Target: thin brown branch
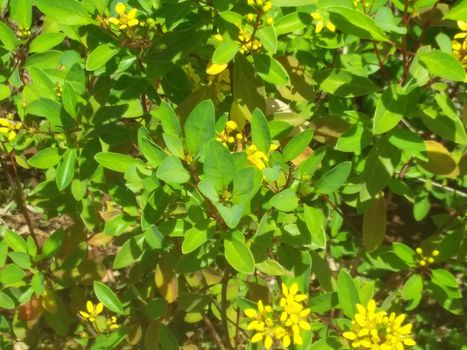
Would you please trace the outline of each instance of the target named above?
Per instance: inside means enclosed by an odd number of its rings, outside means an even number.
[[[222,342],[221,338],[219,335],[219,334],[214,326],[210,320],[206,315],[203,315],[203,320],[208,329],[209,332],[212,338],[216,344],[219,350],[226,350],[226,348]]]

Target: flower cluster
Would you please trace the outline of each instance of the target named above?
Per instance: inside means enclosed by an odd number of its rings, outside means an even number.
[[[248,0],[247,3],[250,7],[252,7],[256,10],[256,14],[254,13],[248,13],[247,16],[247,20],[250,22],[254,22],[258,20],[264,15],[268,13],[271,10],[272,6],[272,2],[270,1],[256,0]],[[272,17],[268,16],[265,19],[265,23],[269,25],[273,25],[273,21]]]
[[[269,349],[274,345],[281,345],[287,348],[292,344],[300,345],[304,343],[300,332],[311,330],[311,326],[308,320],[310,313],[310,309],[305,307],[307,296],[299,292],[297,283],[295,283],[289,288],[282,283],[282,292],[277,309],[273,309],[273,307],[268,305],[265,306],[261,300],[257,303],[257,309],[252,308],[245,310],[245,315],[252,320],[247,324],[247,329],[254,332],[250,342],[254,343],[263,342],[265,348]]]
[[[256,51],[260,49],[262,45],[261,43],[257,38],[253,37],[251,33],[246,30],[240,30],[237,40],[240,44],[240,50],[239,50],[242,54],[249,53],[253,51]]]
[[[458,21],[457,24],[461,31],[454,36],[454,39],[451,44],[452,46],[452,52],[454,57],[460,61],[466,71],[467,69],[467,21]],[[467,82],[467,72],[464,80]]]
[[[262,170],[265,168],[267,163],[269,159],[268,155],[261,151],[257,149],[257,147],[253,144],[249,146],[248,146],[246,150],[248,160],[259,169]],[[278,147],[277,145],[273,144],[271,144],[269,151],[271,152],[277,149]]]
[[[0,118],[0,134],[5,134],[7,137],[8,141],[12,141],[16,136],[17,135],[17,131],[22,127],[22,123],[21,122],[17,122],[12,119],[14,118],[13,114],[9,113],[6,117],[7,118]]]
[[[411,335],[412,324],[408,323],[402,326],[405,318],[405,314],[397,315],[394,313],[387,314],[385,311],[377,310],[375,301],[370,299],[366,308],[357,303],[357,311],[351,323],[351,331],[343,332],[343,337],[349,341],[352,348],[378,350],[404,350],[404,346],[414,346],[416,344]]]
[[[353,3],[354,7],[357,8],[361,5],[360,4],[365,8],[369,7],[370,5],[367,1],[363,0],[354,0]]]
[[[435,259],[434,258],[438,256],[441,253],[437,250],[433,250],[431,253],[431,256],[427,256],[423,255],[423,251],[422,248],[418,247],[416,250],[417,254],[420,255],[420,256],[418,261],[419,265],[423,267],[428,265],[434,263]]]
[[[118,18],[114,17],[111,17],[107,20],[112,24],[118,26],[118,30],[124,30],[136,26],[139,22],[136,17],[137,9],[133,8],[127,14],[126,9],[126,5],[120,2],[115,5],[115,10],[119,16]]]
[[[119,325],[115,316],[107,317],[101,315],[104,310],[104,305],[101,303],[94,304],[88,300],[86,304],[86,311],[79,311],[79,313],[83,318],[85,320],[89,322],[92,326],[96,332],[101,333],[107,331],[112,331],[119,328]]]
[[[16,34],[17,34],[17,37],[21,40],[26,40],[30,37],[32,33],[30,29],[28,28],[23,27],[19,27]]]
[[[317,11],[312,12],[311,15],[315,21],[315,33],[320,33],[323,29],[325,26],[330,32],[335,32],[336,28],[333,23],[326,18],[317,10]]]
[[[236,122],[229,120],[231,121],[227,121],[225,128],[222,132],[218,134],[216,140],[221,142],[224,144],[232,144],[236,142],[234,141],[242,141],[243,139],[243,135],[242,133],[238,131],[238,126]]]

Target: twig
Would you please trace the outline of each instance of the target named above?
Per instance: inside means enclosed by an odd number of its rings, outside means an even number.
[[[227,312],[227,290],[229,278],[227,271],[222,281],[221,298],[221,315],[224,335],[227,347],[228,350],[233,350],[233,348],[230,340],[228,323]]]
[[[372,41],[373,45],[374,51],[378,61],[379,66],[383,76],[386,81],[389,81],[389,78],[386,71],[384,67],[384,63],[381,58],[376,42],[374,40]]]
[[[207,316],[203,315],[203,320],[206,325],[211,336],[217,345],[218,349],[222,350],[226,350],[225,346],[224,346],[220,337],[217,331],[214,326],[210,320]]]

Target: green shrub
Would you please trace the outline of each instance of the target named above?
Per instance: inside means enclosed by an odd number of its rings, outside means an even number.
[[[2,197],[0,256],[0,348],[5,349],[219,349],[223,350],[256,349],[465,349],[467,342],[463,328],[466,239],[467,123],[467,0],[450,1],[428,0],[127,0],[0,0],[0,128]]]

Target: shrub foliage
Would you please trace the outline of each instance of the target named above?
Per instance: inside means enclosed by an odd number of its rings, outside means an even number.
[[[0,348],[5,349],[219,349],[223,350],[256,349],[460,349],[467,341],[462,331],[464,305],[462,280],[467,242],[465,235],[467,163],[467,96],[465,88],[467,61],[467,0],[224,0],[0,0],[0,130],[2,227],[0,233]]]

